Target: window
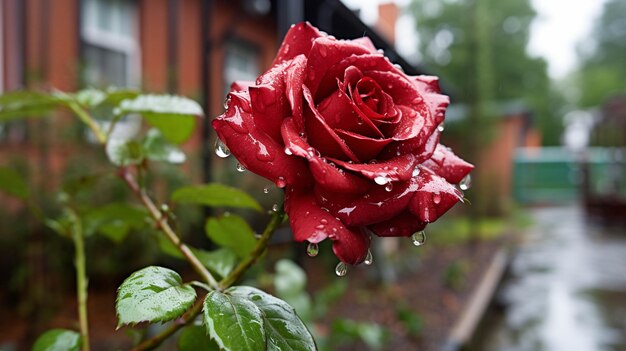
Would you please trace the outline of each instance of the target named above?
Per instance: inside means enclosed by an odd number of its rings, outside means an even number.
[[[255,47],[243,41],[237,40],[230,40],[225,46],[224,69],[224,96],[229,92],[230,83],[240,80],[249,81],[255,81],[259,74],[259,54]]]
[[[116,86],[125,87],[135,87],[139,85],[140,59],[140,52],[138,39],[138,17],[136,5],[132,0],[82,0],[81,36],[83,47],[83,59],[85,64],[84,77],[86,85],[98,87]]]
[[[104,88],[112,86],[119,87],[138,87],[140,82],[140,45],[138,39],[139,21],[136,3],[131,0],[82,0],[81,25],[81,37],[83,46],[84,76],[85,85],[91,87]],[[129,115],[117,122],[111,134],[111,138],[128,139],[133,137],[139,132],[141,124],[140,117],[133,115]],[[96,141],[95,136],[87,130],[87,139],[92,142]],[[105,130],[109,129],[109,122],[105,120],[100,122]]]

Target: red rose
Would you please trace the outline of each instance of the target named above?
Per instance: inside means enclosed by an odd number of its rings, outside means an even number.
[[[341,261],[351,264],[363,263],[370,245],[370,231],[379,236],[409,236],[434,221],[463,197],[455,186],[474,168],[439,143],[439,126],[443,121],[449,98],[440,94],[436,77],[407,75],[379,52],[367,37],[351,40],[337,40],[320,32],[308,23],[300,23],[289,30],[270,69],[253,82],[233,82],[226,112],[213,121],[213,126],[222,140],[242,165],[251,171],[271,180],[280,188],[285,188],[285,207],[296,240],[317,243],[327,238],[333,240],[333,250]]]

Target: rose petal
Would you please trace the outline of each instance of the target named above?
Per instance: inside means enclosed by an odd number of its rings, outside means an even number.
[[[247,91],[249,87],[255,84],[253,81],[242,81],[238,80],[238,81],[233,82],[230,87],[230,91],[236,92],[239,91]]]
[[[337,78],[341,78],[348,67],[353,66],[363,72],[364,75],[370,75],[365,72],[380,71],[394,73],[396,74],[395,78],[406,81],[406,86],[412,90],[418,92],[413,83],[404,73],[400,71],[386,58],[380,54],[369,54],[348,56],[347,55],[340,61],[335,64],[326,71],[319,71],[324,72],[323,76],[315,93],[316,98],[326,96],[334,90],[335,82]]]
[[[337,168],[327,163],[303,138],[299,136],[292,119],[288,119],[283,123],[282,130],[282,135],[287,150],[295,155],[302,157],[308,160],[310,170],[317,184],[328,191],[332,191],[344,193],[362,193],[368,190],[372,185],[371,183],[346,171]]]
[[[387,159],[404,154],[411,154],[415,155],[417,159],[417,163],[421,163],[430,158],[439,142],[440,133],[436,128],[425,143],[420,135],[414,138],[402,141],[390,143],[381,153],[381,159]]]
[[[342,261],[351,264],[357,264],[362,262],[365,258],[369,248],[370,238],[362,229],[356,228],[348,228],[339,220],[328,212],[322,209],[317,203],[315,198],[312,193],[300,188],[288,188],[286,192],[285,201],[285,210],[288,214],[295,241],[308,241],[313,243],[317,243],[328,237],[333,241],[333,250],[336,256]]]
[[[452,151],[443,145],[439,144],[430,158],[421,165],[428,168],[438,175],[442,177],[452,184],[458,184],[466,175],[470,173],[474,166],[455,155]]]
[[[351,149],[361,162],[366,162],[376,158],[380,153],[392,140],[391,138],[381,139],[372,138],[347,131],[343,130],[335,130],[338,136],[345,141],[346,145]]]
[[[412,213],[418,216],[421,221],[429,223],[434,221],[442,215],[458,202],[462,200],[462,194],[458,189],[449,183],[443,178],[429,172],[424,169],[417,178],[416,176],[418,186],[414,196],[410,203],[409,208]]]
[[[428,105],[436,125],[440,124],[445,119],[445,111],[449,103],[449,97],[445,95],[440,94],[440,89],[438,83],[438,78],[434,76],[428,76],[423,75],[419,76],[413,76],[411,78],[415,86],[425,99],[424,102]]]
[[[374,44],[369,37],[364,36],[352,40],[353,43],[356,43],[363,46],[368,49],[370,53],[374,54],[378,54],[377,49]]]
[[[400,72],[376,70],[367,70],[363,70],[364,75],[380,83],[385,92],[391,96],[396,105],[404,105],[412,107],[423,104],[423,96],[414,84],[409,79],[407,76]]]
[[[377,180],[376,178],[382,177],[387,182],[405,181],[411,179],[413,171],[416,165],[416,157],[412,154],[405,154],[391,159],[374,163],[351,163],[336,159],[328,158],[335,163],[348,170],[360,173],[366,177],[373,180]]]
[[[323,36],[317,29],[307,22],[299,23],[291,27],[286,34],[275,58],[271,65],[274,66],[284,61],[289,60],[301,54],[308,54],[313,44],[314,40]]]
[[[226,112],[213,120],[212,125],[219,137],[230,149],[232,153],[245,168],[270,180],[282,186],[286,184],[298,184],[303,185],[310,184],[311,180],[310,173],[304,161],[296,157],[290,157],[284,153],[284,147],[255,126],[253,119],[250,113],[249,96],[242,92],[229,94],[231,100]]]
[[[316,100],[321,96],[317,94],[319,84],[331,67],[346,57],[353,55],[363,55],[369,53],[368,49],[361,45],[350,41],[336,40],[325,37],[315,39],[308,55],[306,84],[312,92],[316,92],[315,96]],[[334,84],[335,79],[343,77],[344,69],[332,78],[332,83]],[[327,94],[333,90],[327,90]]]
[[[385,134],[390,136],[395,140],[400,141],[415,138],[420,136],[420,140],[426,141],[425,137],[434,131],[434,125],[428,123],[427,117],[429,112],[424,105],[418,106],[414,108],[411,108],[397,104],[396,108],[401,112],[400,119],[398,123],[385,128]],[[425,130],[428,126],[433,125],[429,130]]]
[[[305,76],[304,73],[306,66],[307,60],[304,55],[297,55],[290,63],[285,72],[284,78],[285,80],[287,98],[291,107],[291,115],[293,117],[299,132],[304,131],[304,122],[302,108],[303,100],[302,87],[304,83]]]
[[[321,152],[325,156],[341,159],[348,159],[358,163],[358,159],[345,143],[328,125],[313,104],[313,100],[310,92],[306,85],[303,88],[304,96],[309,108],[305,108],[305,127],[308,141],[313,147]]]
[[[383,135],[371,121],[365,121],[356,111],[353,103],[348,95],[343,92],[343,84],[339,89],[335,90],[332,94],[328,96],[318,104],[317,109],[329,126],[334,129],[338,129],[349,130],[356,133],[372,137],[382,137]]]
[[[285,96],[285,87],[284,76],[286,65],[282,64],[273,67],[268,71],[257,79],[257,85],[249,87],[249,91],[252,108],[252,113],[255,125],[268,135],[275,140],[280,140],[280,127],[283,119],[291,114],[290,107]]]
[[[389,220],[373,224],[367,227],[376,235],[382,237],[407,237],[418,231],[422,230],[426,227],[427,223],[423,222],[416,216],[407,210]]]
[[[373,187],[364,195],[354,196],[350,196],[333,192],[326,192],[323,188],[315,187],[315,193],[318,203],[323,207],[329,209],[331,213],[335,215],[344,223],[349,226],[361,226],[368,225],[391,219],[406,209],[417,188],[416,182],[413,180],[405,182],[394,182],[392,191],[387,191],[384,186],[379,186]]]

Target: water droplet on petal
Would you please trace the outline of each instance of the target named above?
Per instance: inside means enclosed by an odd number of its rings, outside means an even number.
[[[218,138],[216,141],[215,146],[215,152],[217,156],[221,158],[225,158],[230,157],[231,153],[227,146]]]
[[[390,179],[387,177],[383,175],[376,176],[374,180],[376,184],[380,185],[384,185],[390,182]]]
[[[293,154],[290,148],[286,147],[284,150],[285,154],[290,155],[292,155]]]
[[[412,177],[416,177],[420,174],[420,170],[419,167],[416,166],[413,170],[412,173]]]
[[[434,203],[437,204],[439,204],[441,201],[441,195],[437,192],[438,193],[434,193],[432,198]]]
[[[239,163],[237,163],[236,168],[237,171],[240,172],[245,172],[246,170],[246,168],[242,165]]]
[[[437,129],[439,132],[443,132],[445,128],[443,123],[441,123],[437,128]]]
[[[371,250],[368,250],[367,255],[364,261],[364,264],[367,265],[371,265],[373,262],[373,256]]]
[[[277,180],[276,183],[277,187],[282,188],[284,188],[286,186],[286,182],[284,178],[285,177],[280,176]]]
[[[263,192],[264,194],[268,194],[270,190],[270,186],[266,186],[265,188],[264,186]]]
[[[328,221],[326,219],[322,219],[320,222],[320,223],[326,225],[324,224],[328,224]]]
[[[414,245],[418,247],[423,245],[424,244],[426,239],[426,235],[424,231],[417,231],[419,232],[415,232],[411,237],[413,244]]]
[[[336,267],[335,270],[336,275],[340,277],[342,277],[346,275],[347,273],[347,265],[343,262],[339,262]]]
[[[472,176],[468,174],[463,178],[459,184],[459,188],[464,191],[468,190],[471,186],[472,182],[471,177]]]
[[[223,105],[225,109],[228,109],[230,101],[231,101],[231,97],[229,93],[224,101]]]
[[[308,244],[307,249],[307,255],[310,257],[315,257],[318,255],[319,251],[319,247],[317,243],[312,243],[312,242]]]
[[[393,185],[390,181],[385,187],[385,189],[387,192],[391,192],[393,189]]]

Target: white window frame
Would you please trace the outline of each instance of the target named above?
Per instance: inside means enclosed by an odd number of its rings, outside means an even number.
[[[233,39],[224,46],[224,62],[222,76],[223,74],[224,87],[226,94],[229,90],[230,84],[234,82],[234,80],[245,80],[254,81],[261,74],[260,65],[261,56],[259,51],[253,44],[248,42],[244,39]],[[236,68],[230,67],[228,65],[228,51],[232,48],[236,50],[248,51],[252,52],[255,56],[254,68],[254,72],[243,71]]]
[[[140,16],[138,14],[138,7],[135,1],[129,1],[132,5],[131,16],[133,19],[131,26],[132,36],[126,36],[104,30],[93,24],[98,15],[97,9],[94,5],[96,1],[82,1],[82,21],[80,30],[81,34],[81,40],[88,45],[126,54],[126,78],[125,87],[139,87],[141,76],[141,53],[139,39]]]

